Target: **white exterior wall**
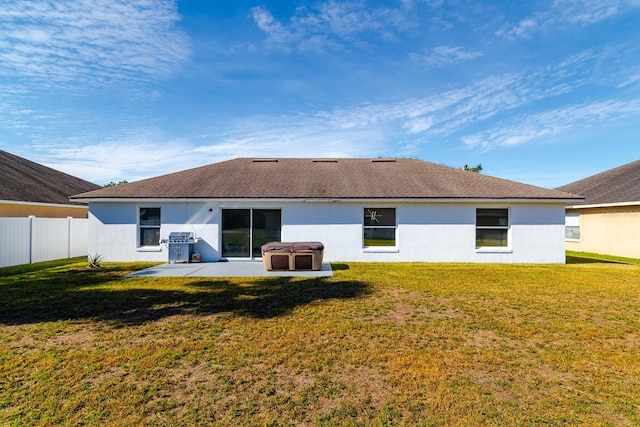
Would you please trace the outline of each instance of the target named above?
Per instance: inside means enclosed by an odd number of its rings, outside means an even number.
[[[89,255],[99,254],[107,261],[153,261],[162,262],[168,260],[167,245],[156,247],[140,247],[138,242],[139,238],[138,224],[140,207],[161,207],[161,239],[166,239],[172,231],[191,231],[199,241],[195,249],[202,254],[202,261],[214,261],[219,259],[219,227],[221,212],[219,205],[206,203],[91,203],[89,210]]]
[[[463,204],[446,203],[438,204],[404,204],[372,203],[368,204],[332,204],[310,206],[306,204],[295,204],[282,211],[282,240],[287,241],[319,240],[325,244],[325,259],[332,261],[405,261],[516,263],[565,263],[564,234],[564,207],[558,204],[535,205]],[[509,248],[487,249],[475,249],[476,230],[476,208],[496,208],[510,208]],[[364,207],[396,207],[396,248],[362,248],[363,212]]]
[[[282,241],[321,241],[325,246],[324,259],[328,261],[417,261],[450,262],[527,263],[565,263],[564,224],[564,204],[533,204],[411,203],[300,202],[292,203],[227,203],[213,202],[114,203],[94,202],[90,204],[89,253],[103,255],[107,261],[168,261],[167,247],[138,248],[138,207],[161,207],[161,238],[167,238],[171,231],[193,231],[199,240],[196,246],[204,261],[217,261],[220,257],[220,225],[222,208],[274,208],[282,210]],[[490,250],[475,248],[475,230],[476,208],[510,208],[509,247]],[[364,207],[396,207],[396,248],[363,248],[363,211]]]

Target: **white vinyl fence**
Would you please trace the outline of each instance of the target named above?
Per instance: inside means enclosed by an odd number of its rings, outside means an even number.
[[[39,218],[32,216],[25,218],[0,218],[0,267],[4,267],[87,255],[88,219],[84,218]]]

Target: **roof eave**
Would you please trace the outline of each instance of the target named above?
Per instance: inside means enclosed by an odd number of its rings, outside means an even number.
[[[244,197],[240,198],[234,197],[229,198],[223,197],[113,197],[109,198],[76,198],[72,200],[84,203],[93,203],[97,202],[116,203],[128,202],[143,203],[172,202],[202,202],[221,201],[234,203],[239,202],[257,201],[267,203],[281,202],[294,203],[333,203],[338,202],[347,203],[368,203],[372,202],[399,203],[515,203],[545,203],[564,204],[573,203],[584,199],[572,198],[547,198],[525,197],[356,197],[328,197],[324,198],[304,197],[270,197],[266,198],[258,197]]]
[[[591,204],[575,205],[567,206],[567,208],[574,209],[600,208],[614,207],[635,206],[640,206],[640,201],[629,201],[627,202],[603,203],[595,204]]]
[[[31,206],[56,207],[65,208],[86,209],[87,207],[82,204],[63,204],[59,203],[39,202],[24,201],[6,200],[0,200],[0,204],[28,205]],[[81,201],[76,203],[82,203]]]

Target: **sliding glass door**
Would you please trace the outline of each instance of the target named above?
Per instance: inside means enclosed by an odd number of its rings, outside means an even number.
[[[281,211],[278,209],[222,209],[222,257],[257,258],[261,257],[261,246],[265,243],[272,241],[280,241],[281,237]]]
[[[277,241],[281,241],[281,211],[274,209],[253,209],[252,226],[252,239],[253,257],[257,258],[261,257],[261,246],[268,242]]]
[[[250,257],[250,249],[251,211],[248,209],[223,209],[222,214],[222,257]]]

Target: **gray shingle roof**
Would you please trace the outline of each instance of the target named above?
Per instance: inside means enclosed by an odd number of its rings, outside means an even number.
[[[579,204],[585,205],[596,204],[619,203],[623,202],[640,201],[640,159],[633,162],[611,169],[557,188],[557,190],[583,195],[586,199]]]
[[[0,175],[2,179],[0,187],[0,200],[60,204],[70,204],[69,197],[72,195],[101,188],[100,186],[42,165],[0,150]]]
[[[576,199],[575,195],[506,180],[418,160],[405,158],[393,159],[296,159],[292,158],[262,159],[241,158],[81,194],[74,197],[81,199],[106,198],[330,198],[342,199],[445,198],[513,198],[536,199]]]

